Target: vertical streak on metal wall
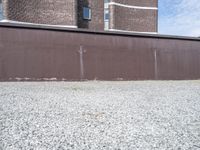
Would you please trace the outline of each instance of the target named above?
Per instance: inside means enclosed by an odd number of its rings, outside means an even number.
[[[83,58],[83,54],[84,50],[83,52],[83,46],[80,46],[79,55],[80,53],[80,79],[83,80],[84,78],[84,69]]]
[[[155,75],[155,79],[158,79],[158,69],[157,56],[157,50],[155,48],[154,53],[154,67]]]

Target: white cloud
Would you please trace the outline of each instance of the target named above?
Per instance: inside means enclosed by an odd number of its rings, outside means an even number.
[[[159,20],[159,33],[164,34],[182,35],[191,36],[200,36],[200,0],[177,0],[171,1],[173,0],[167,0],[169,1],[165,2],[165,6],[161,6],[166,8],[164,8],[166,12],[161,12]],[[174,9],[169,11],[166,9],[172,9],[169,7],[173,7],[173,8]],[[173,2],[176,1],[176,3]]]

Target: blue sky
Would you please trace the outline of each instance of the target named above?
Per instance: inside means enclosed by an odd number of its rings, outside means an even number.
[[[193,36],[200,36],[200,0],[159,0],[159,33],[162,34],[178,35]]]

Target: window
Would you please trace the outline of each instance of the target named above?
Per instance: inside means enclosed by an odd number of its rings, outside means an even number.
[[[87,7],[83,7],[83,19],[90,20],[91,20],[91,8]]]
[[[2,0],[0,0],[0,20],[4,19],[3,18],[3,11]]]
[[[109,7],[110,0],[104,0],[104,8],[106,9],[110,8]]]
[[[107,21],[109,20],[109,10],[105,10],[104,16],[104,20]]]
[[[104,24],[104,29],[107,30],[109,29],[109,21],[105,21]]]
[[[104,29],[107,30],[109,29],[109,18],[110,20],[109,6],[110,0],[104,0]]]

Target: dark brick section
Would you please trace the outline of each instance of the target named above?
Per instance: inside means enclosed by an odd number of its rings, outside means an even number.
[[[92,30],[104,30],[104,1],[102,0],[79,0],[78,3],[78,27],[81,28],[86,28]],[[91,20],[84,20],[83,17],[83,7],[90,7],[91,9]]]
[[[37,23],[42,24],[63,25],[67,25],[76,26],[77,24],[77,4],[76,0],[56,0],[58,1],[52,0],[3,0],[3,2],[5,18],[11,20],[25,22]]]
[[[114,2],[122,4],[131,5],[137,6],[152,7],[158,7],[158,0],[111,0],[111,2]]]
[[[110,5],[110,25],[109,23],[110,29],[123,30],[128,31],[147,32],[157,32],[157,30],[158,10],[154,9],[138,9],[126,7],[115,5]],[[157,7],[157,0],[133,0],[112,0],[112,2],[116,2],[122,4],[134,6],[149,7]]]

